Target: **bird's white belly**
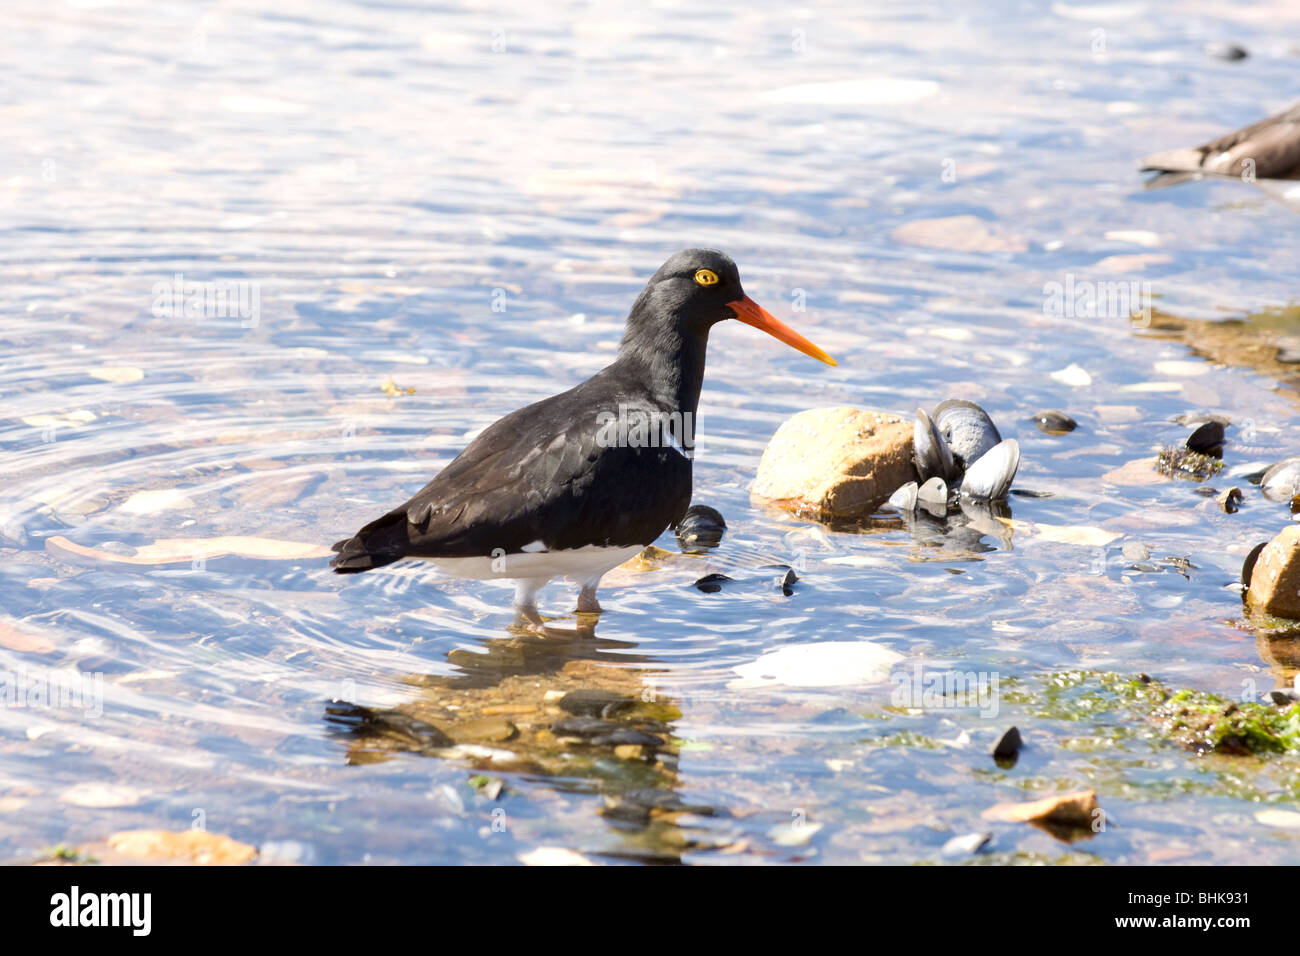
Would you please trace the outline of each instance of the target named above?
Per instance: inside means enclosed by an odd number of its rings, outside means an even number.
[[[588,546],[576,549],[548,551],[540,550],[498,555],[494,557],[424,558],[439,568],[456,577],[479,580],[569,577],[580,583],[596,578],[642,551],[642,545],[619,547]]]

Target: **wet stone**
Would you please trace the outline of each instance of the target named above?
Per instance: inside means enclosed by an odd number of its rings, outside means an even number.
[[[452,725],[449,729],[452,738],[458,742],[503,742],[512,739],[518,732],[514,724],[501,716],[489,716],[469,720]]]
[[[1121,551],[1122,556],[1128,561],[1139,562],[1148,560],[1151,555],[1149,548],[1140,542],[1127,542],[1122,546]]]
[[[691,505],[678,525],[675,533],[680,548],[685,552],[698,552],[717,547],[720,543],[726,529],[726,523],[721,513],[712,507],[701,505]]]
[[[1248,594],[1250,605],[1254,610],[1278,617],[1300,620],[1300,526],[1291,525],[1281,532],[1259,552],[1251,573]]]
[[[707,594],[717,593],[721,591],[723,584],[730,582],[733,579],[720,573],[711,573],[697,580],[693,585],[700,591]]]
[[[1220,41],[1213,41],[1205,44],[1204,51],[1207,56],[1217,59],[1228,61],[1238,61],[1248,57],[1248,51],[1243,47],[1235,43]]]
[[[813,518],[824,519],[864,514],[902,485],[917,478],[912,460],[913,444],[912,423],[887,413],[844,406],[806,410],[783,422],[764,452],[750,493],[756,498]]]
[[[613,717],[633,707],[636,702],[633,698],[607,690],[582,688],[565,694],[558,702],[561,709],[576,716],[587,717]]]

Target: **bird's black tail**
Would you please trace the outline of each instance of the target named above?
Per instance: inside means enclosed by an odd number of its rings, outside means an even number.
[[[335,543],[332,548],[338,555],[329,562],[337,574],[346,574],[358,573],[391,564],[406,557],[409,546],[408,521],[405,509],[397,509],[368,524],[350,538]]]

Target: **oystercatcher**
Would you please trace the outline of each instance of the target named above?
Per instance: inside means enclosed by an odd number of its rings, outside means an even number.
[[[455,576],[474,579],[507,578],[516,581],[515,605],[520,617],[541,625],[535,601],[538,590],[554,577],[567,576],[580,584],[578,612],[600,612],[595,592],[604,573],[641,551],[683,516],[691,502],[694,419],[703,378],[708,332],[718,322],[733,318],[764,331],[808,355],[835,366],[834,359],[756,304],[743,290],[736,265],[729,256],[715,250],[687,249],[672,256],[652,277],[632,307],[616,361],[576,387],[513,412],[486,428],[437,476],[409,500],[332,547],[339,554],[330,562],[337,573],[359,573],[407,558],[427,559]]]

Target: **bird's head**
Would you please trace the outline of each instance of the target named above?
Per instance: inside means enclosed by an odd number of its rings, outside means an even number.
[[[733,318],[766,332],[807,355],[833,366],[837,364],[830,355],[778,320],[745,294],[736,264],[728,255],[716,250],[692,248],[683,250],[670,257],[651,278],[633,310],[630,324],[662,322],[672,322],[684,333],[705,338],[714,324]]]

